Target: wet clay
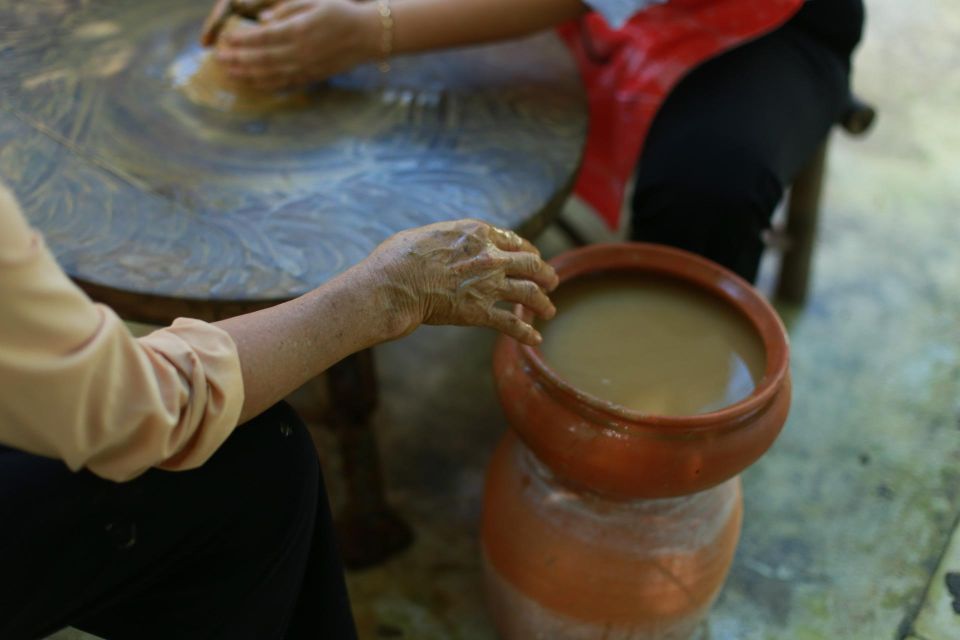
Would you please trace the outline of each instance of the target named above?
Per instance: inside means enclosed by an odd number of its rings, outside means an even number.
[[[695,415],[720,409],[749,396],[764,374],[765,359],[762,341],[747,319],[725,302],[689,284],[658,276],[601,274],[576,278],[562,285],[551,297],[558,310],[555,318],[539,327],[544,339],[541,347],[545,360],[556,373],[575,388],[624,407],[647,414],[671,416]]]
[[[199,58],[179,60],[171,71],[174,84],[181,91],[194,103],[227,112],[254,113],[264,113],[281,109],[302,106],[309,101],[304,91],[298,90],[278,92],[263,91],[233,80],[217,60],[214,51],[206,50],[201,53]],[[221,33],[221,38],[226,33],[249,28],[257,23],[253,21],[233,16],[228,20]]]

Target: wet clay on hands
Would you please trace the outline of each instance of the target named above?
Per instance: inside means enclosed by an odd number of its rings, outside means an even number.
[[[230,77],[223,66],[217,59],[215,50],[208,50],[203,53],[196,71],[190,75],[179,85],[179,89],[194,103],[223,111],[245,113],[265,113],[282,109],[303,106],[308,101],[304,91],[289,91],[277,92],[260,90]],[[233,15],[227,19],[217,34],[217,43],[221,42],[224,34],[237,32],[254,27],[259,23]]]
[[[384,307],[392,322],[397,324],[397,335],[406,335],[419,324],[486,326],[510,335],[527,344],[539,344],[541,338],[538,332],[510,311],[496,306],[498,302],[520,303],[542,318],[553,317],[555,310],[546,293],[557,286],[557,277],[553,269],[541,259],[535,247],[515,233],[498,229],[479,221],[465,220],[452,222],[442,222],[397,234],[380,245],[369,258],[383,275],[382,286],[387,293]]]

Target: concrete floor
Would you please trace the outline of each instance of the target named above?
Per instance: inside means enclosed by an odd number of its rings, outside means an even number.
[[[863,141],[836,135],[832,147],[812,297],[802,309],[782,308],[792,339],[795,400],[787,427],[773,449],[743,476],[746,507],[743,535],[730,577],[709,621],[709,637],[715,640],[874,639],[913,637],[925,640],[960,639],[960,615],[954,614],[943,574],[960,570],[960,541],[949,544],[960,512],[960,183],[960,131],[953,119],[960,97],[960,6],[950,0],[868,0],[868,35],[856,58],[855,88],[880,108],[879,126]],[[425,328],[406,339],[377,349],[383,396],[375,420],[382,447],[391,501],[416,529],[415,546],[383,566],[348,576],[362,639],[475,640],[496,638],[483,607],[478,570],[477,532],[484,466],[505,425],[493,389],[489,365],[493,336],[482,330]],[[317,428],[334,502],[339,502],[337,461],[329,434]],[[555,238],[543,243],[557,250]]]

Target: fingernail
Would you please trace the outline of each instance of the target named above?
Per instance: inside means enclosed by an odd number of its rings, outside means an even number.
[[[273,19],[274,15],[273,11],[268,10],[260,13],[260,20],[264,22],[269,21]]]
[[[539,332],[535,331],[533,333],[533,337],[535,345],[540,345],[543,341],[542,335]]]

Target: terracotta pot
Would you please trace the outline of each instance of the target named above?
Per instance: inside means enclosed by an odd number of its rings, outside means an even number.
[[[549,368],[539,350],[503,337],[493,355],[497,390],[511,428],[496,451],[488,471],[481,533],[489,602],[503,640],[662,639],[689,638],[721,588],[736,547],[742,510],[738,474],[761,456],[775,440],[785,421],[791,397],[787,335],[775,311],[749,283],[718,265],[687,252],[656,245],[633,243],[591,246],[564,254],[553,260],[562,284],[580,275],[633,271],[693,284],[739,310],[757,332],[765,349],[765,374],[750,396],[716,412],[684,417],[647,415],[627,409],[574,389]]]

